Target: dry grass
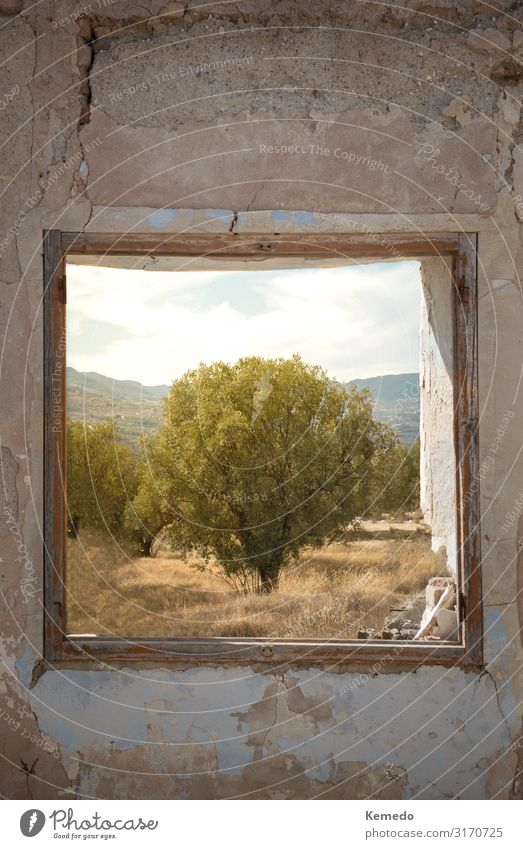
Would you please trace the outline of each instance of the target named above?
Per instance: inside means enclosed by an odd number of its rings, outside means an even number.
[[[68,628],[71,633],[115,634],[125,636],[276,636],[294,638],[353,638],[360,624],[380,629],[390,609],[423,590],[430,577],[447,574],[444,559],[430,551],[429,537],[412,540],[367,541],[331,545],[320,551],[304,552],[296,565],[282,573],[279,589],[270,595],[238,595],[216,576],[198,571],[180,559],[165,555],[132,560],[115,543],[109,543],[86,531],[78,540],[68,540],[67,561],[68,585]]]

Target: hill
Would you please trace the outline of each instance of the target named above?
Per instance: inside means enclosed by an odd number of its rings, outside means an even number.
[[[169,385],[147,386],[132,380],[117,380],[95,372],[81,372],[71,367],[67,367],[67,387],[76,386],[83,390],[88,390],[104,396],[118,400],[129,401],[134,403],[153,402],[158,402],[171,390]]]
[[[419,396],[419,373],[404,373],[378,376],[364,379],[357,379],[350,382],[347,386],[354,385],[359,389],[368,388],[373,396],[375,404],[374,410],[376,419],[390,425],[397,433],[402,444],[408,445],[413,443],[419,436],[420,401]]]
[[[81,372],[67,366],[67,413],[71,418],[93,423],[115,419],[124,437],[134,443],[142,433],[149,433],[160,425],[162,418],[162,408],[161,399],[171,390],[167,384],[148,386],[132,380],[118,380],[93,372]],[[368,388],[374,398],[376,419],[391,425],[397,432],[402,443],[408,445],[415,441],[419,434],[419,376],[416,372],[352,380],[347,386],[354,385],[358,388]]]
[[[136,381],[119,381],[94,372],[80,372],[68,366],[66,370],[67,390],[67,414],[73,419],[93,424],[103,421],[115,420],[124,438],[135,444],[140,436],[155,430],[162,422],[162,397],[168,393],[170,387],[166,385],[156,386],[145,386]]]

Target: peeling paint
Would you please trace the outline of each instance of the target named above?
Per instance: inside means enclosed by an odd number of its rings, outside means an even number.
[[[25,643],[22,652],[17,658],[15,662],[15,667],[18,673],[19,679],[25,689],[29,689],[32,680],[34,668],[40,659],[40,655],[38,654],[30,643]]]

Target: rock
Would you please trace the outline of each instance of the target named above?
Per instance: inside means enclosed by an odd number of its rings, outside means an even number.
[[[442,609],[437,615],[437,624],[433,629],[433,634],[443,640],[458,640],[458,618],[456,610]]]
[[[392,616],[388,616],[385,620],[384,627],[389,629],[396,628],[402,632],[405,626],[416,628],[421,621],[422,616],[426,606],[426,602],[425,593],[421,593],[408,601],[402,611],[396,612]]]
[[[431,608],[435,607],[438,601],[447,587],[454,584],[454,580],[450,577],[435,577],[430,579],[425,590],[426,606]]]
[[[420,627],[426,629],[421,633],[422,638],[433,638],[454,640],[458,638],[458,615],[455,609],[456,595],[455,583],[451,577],[436,577],[429,580],[426,589],[426,605]],[[450,591],[450,593],[444,602],[442,609],[435,615],[434,610],[442,600],[442,596]]]

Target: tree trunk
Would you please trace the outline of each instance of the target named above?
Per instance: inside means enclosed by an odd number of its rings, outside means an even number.
[[[265,564],[257,568],[258,569],[260,580],[260,593],[269,593],[277,589],[279,577],[280,566],[270,565]]]
[[[152,546],[154,541],[154,537],[142,537],[142,556],[147,557],[152,557]]]
[[[80,518],[77,516],[72,516],[68,518],[67,524],[67,528],[68,534],[72,539],[77,539],[78,535],[78,530],[80,522]]]

